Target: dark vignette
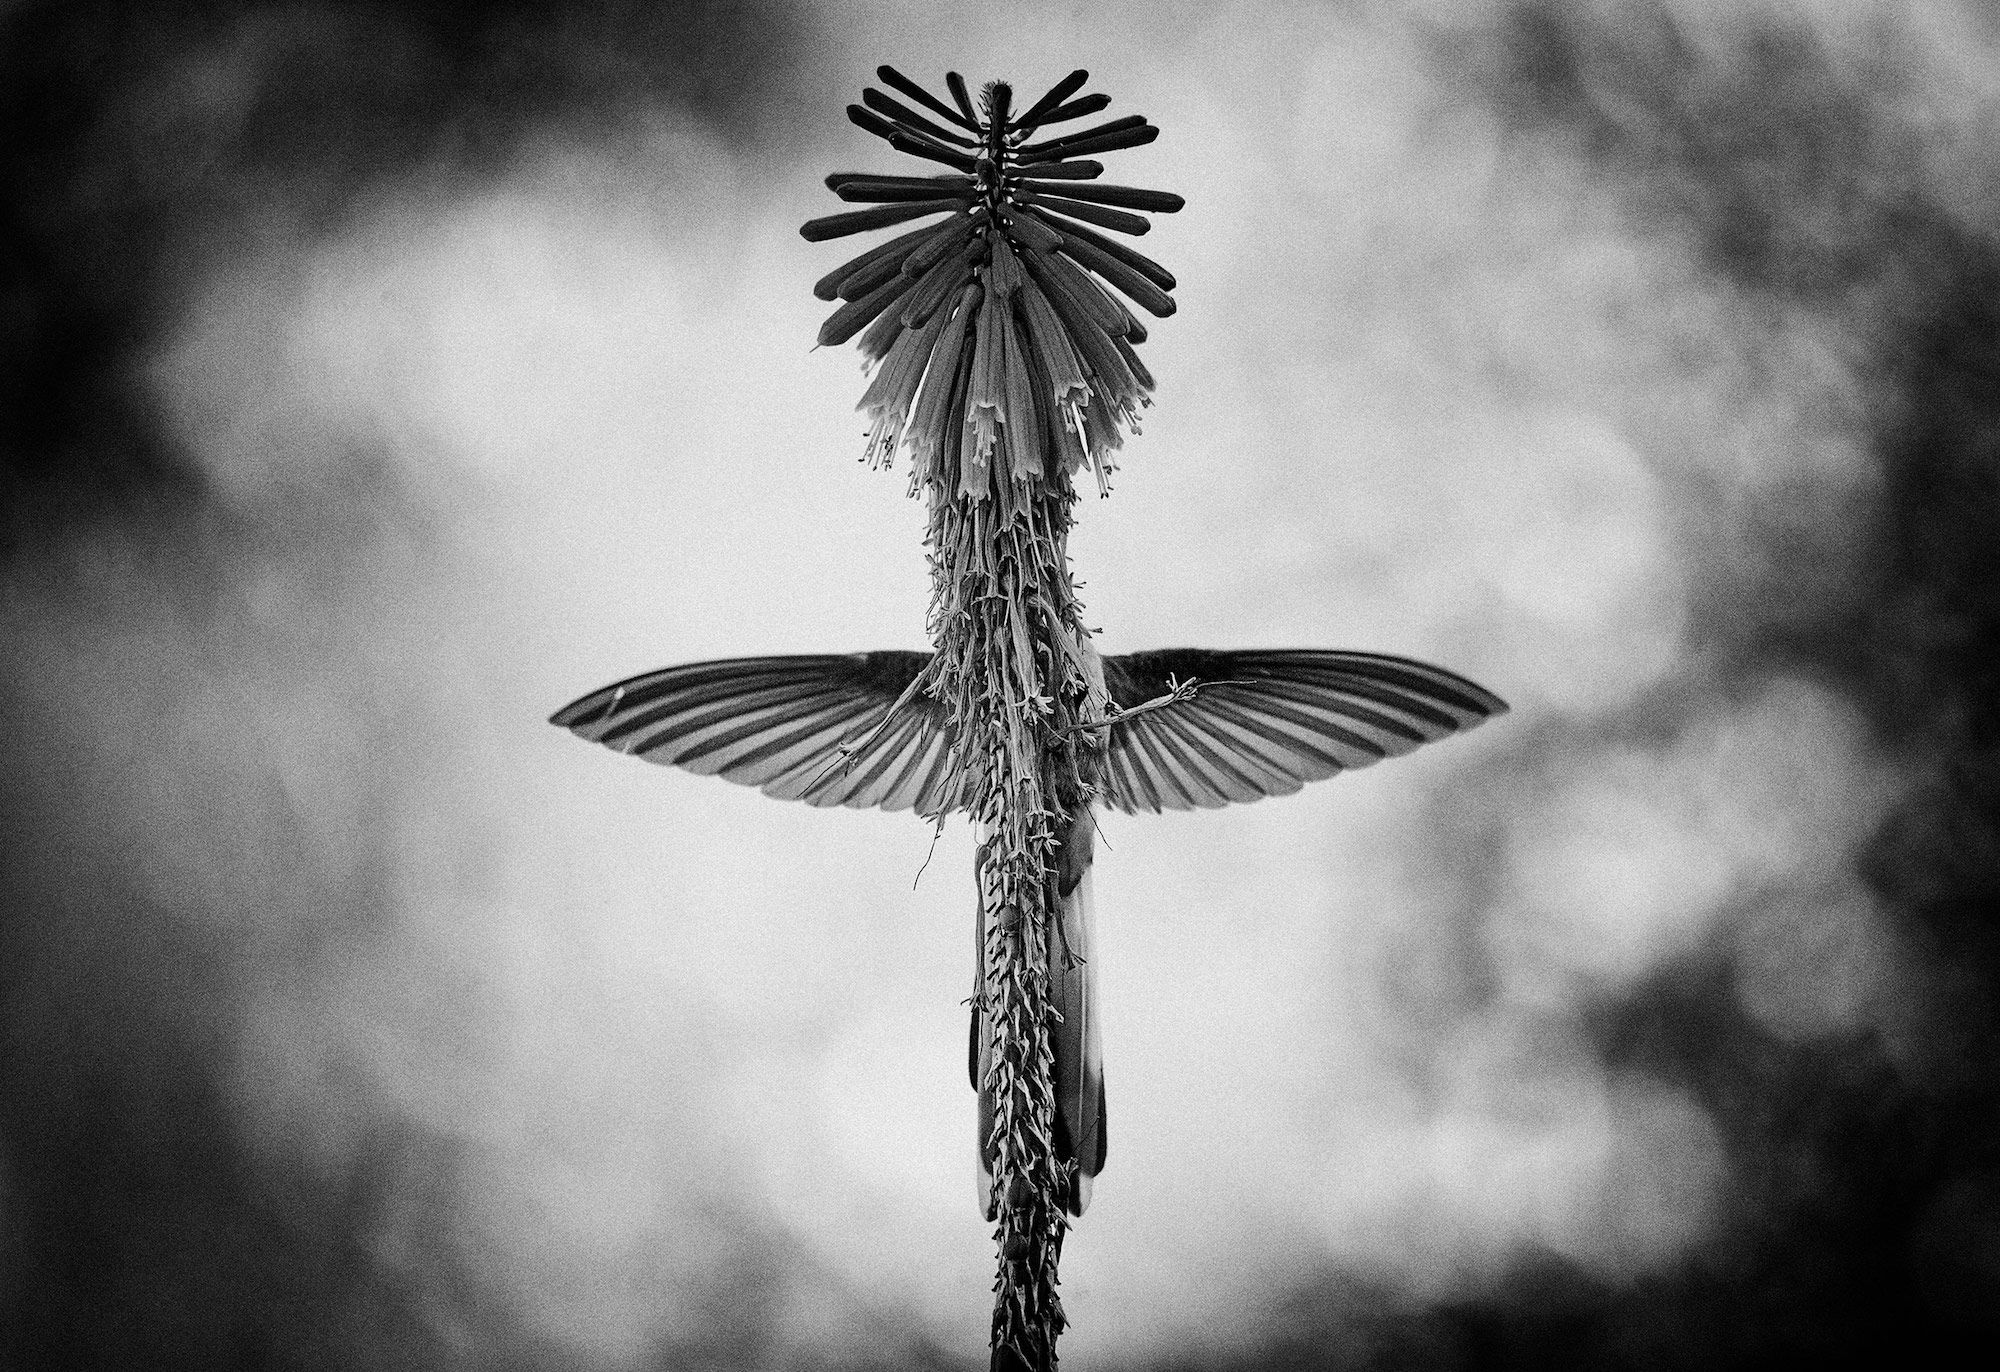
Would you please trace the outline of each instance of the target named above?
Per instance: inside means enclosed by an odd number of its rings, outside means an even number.
[[[100,1],[0,8],[0,592],[11,602],[62,606],[77,635],[126,611],[91,564],[114,547],[158,590],[152,611],[180,624],[226,624],[242,568],[310,556],[334,584],[385,539],[422,545],[422,512],[405,510],[379,456],[359,451],[336,499],[269,518],[226,507],[165,432],[138,376],[145,351],[170,331],[194,286],[275,220],[300,237],[327,233],[403,180],[461,190],[503,173],[525,137],[559,127],[592,128],[662,104],[742,143],[785,135],[812,94],[785,79],[803,35],[781,3],[229,3]],[[0,1298],[0,1366],[25,1368],[556,1367],[559,1352],[472,1279],[455,1218],[456,1145],[381,1114],[336,1180],[249,1152],[228,1091],[234,1020],[261,953],[228,921],[171,906],[120,871],[91,830],[90,774],[62,752],[76,722],[47,718],[17,678],[13,647],[0,677]],[[362,831],[345,872],[319,871],[273,775],[221,778],[254,803],[267,827],[259,861],[283,873],[284,900],[313,913],[312,940],[366,939],[388,916],[382,833]],[[725,1302],[710,1347],[660,1351],[715,1366],[757,1366],[759,1321]],[[750,1292],[776,1281],[773,1271],[719,1273],[718,1291]],[[308,964],[315,946],[285,950]]]
[[[1497,1289],[1438,1310],[1412,1310],[1337,1273],[1295,1295],[1292,1327],[1234,1365],[1264,1368],[1720,1368],[1956,1366],[1960,1339],[1989,1347],[2000,1318],[2000,905],[2000,413],[2000,224],[1965,212],[1989,194],[2000,129],[1989,115],[1955,130],[1973,151],[1964,166],[1938,166],[1919,121],[1922,57],[1891,24],[1837,53],[1805,28],[1739,15],[1726,60],[1658,8],[1534,3],[1514,6],[1492,30],[1440,38],[1444,64],[1500,111],[1516,136],[1583,160],[1621,194],[1635,232],[1680,237],[1736,293],[1833,319],[1874,385],[1863,401],[1881,480],[1874,507],[1855,511],[1833,575],[1791,559],[1786,509],[1762,511],[1773,555],[1763,579],[1711,587],[1688,632],[1718,690],[1744,693],[1772,674],[1803,676],[1849,699],[1902,770],[1909,790],[1866,847],[1860,873],[1930,973],[1917,1014],[1926,1038],[1914,1061],[1868,1033],[1801,1046],[1780,1043],[1739,1009],[1719,954],[1688,960],[1595,1017],[1593,1038],[1607,1066],[1639,1069],[1690,1089],[1719,1123],[1734,1177],[1722,1232],[1678,1270],[1618,1288],[1553,1256],[1529,1256]],[[1647,737],[1672,703],[1648,699],[1616,726]],[[1790,579],[1829,588],[1804,597]]]

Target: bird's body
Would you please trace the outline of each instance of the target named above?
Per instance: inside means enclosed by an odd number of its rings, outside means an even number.
[[[1215,807],[1277,795],[1450,735],[1506,710],[1499,698],[1450,671],[1399,657],[1327,651],[1223,652],[1183,649],[1101,658],[1086,638],[1080,645],[1088,680],[1106,702],[1102,720],[1078,728],[1079,802],[1055,818],[1049,866],[1048,1032],[1055,1100],[1055,1155],[1072,1176],[1066,1209],[1082,1215],[1108,1151],[1092,883],[1097,808],[1136,813]],[[934,819],[965,808],[974,787],[958,758],[947,715],[926,679],[934,659],[924,652],[732,659],[664,669],[603,688],[558,711],[552,722],[625,753],[758,787],[767,794],[815,805],[914,811]],[[977,861],[976,965],[968,1068],[979,1099],[979,1196],[990,1217],[993,1207],[993,1040],[981,1017],[997,996],[989,936],[1012,907],[995,887],[999,868],[987,834],[981,833]]]

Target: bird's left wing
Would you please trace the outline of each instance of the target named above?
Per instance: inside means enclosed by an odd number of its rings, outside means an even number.
[[[583,738],[648,760],[761,788],[765,794],[819,806],[877,807],[936,815],[956,805],[958,782],[940,707],[916,683],[932,655],[902,650],[856,654],[758,657],[695,663],[650,672],[590,693],[555,713],[550,721]]]

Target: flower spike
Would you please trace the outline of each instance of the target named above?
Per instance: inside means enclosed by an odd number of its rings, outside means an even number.
[[[950,104],[886,65],[876,75],[899,99],[870,88],[848,111],[851,122],[899,151],[941,166],[951,174],[833,173],[825,185],[844,202],[866,206],[810,221],[800,232],[812,242],[922,220],[821,277],[813,293],[839,305],[818,332],[823,345],[854,341],[873,373],[859,404],[867,425],[863,460],[880,467],[908,452],[911,494],[926,497],[938,668],[926,694],[950,738],[951,784],[981,833],[980,973],[974,1008],[972,1079],[978,1097],[981,1213],[998,1227],[992,1365],[1013,1372],[1053,1372],[1055,1342],[1066,1321],[1055,1286],[1067,1216],[1082,1214],[1105,1159],[1101,1071],[1089,1045],[1080,898],[1058,880],[1058,869],[1088,851],[1091,783],[1075,734],[1103,717],[1105,685],[1093,682],[1065,543],[1082,471],[1106,494],[1126,435],[1136,432],[1155,382],[1135,351],[1147,333],[1123,299],[1159,316],[1173,313],[1171,273],[1085,225],[1142,235],[1152,214],[1182,209],[1179,195],[1099,182],[1105,167],[1085,155],[1146,143],[1159,132],[1139,115],[1031,143],[1037,130],[1094,115],[1110,103],[1078,69],[1022,110],[1009,83],[989,82],[974,96],[957,72],[944,76]]]
[[[1119,295],[1157,317],[1172,314],[1174,277],[1161,266],[1086,226],[1139,236],[1151,227],[1145,214],[1177,212],[1185,201],[1173,193],[1096,182],[1105,168],[1084,156],[1150,142],[1159,132],[1141,115],[1130,115],[1070,134],[1030,143],[1035,130],[1094,114],[1111,103],[1105,94],[1081,94],[1089,73],[1076,70],[1018,112],[1010,84],[992,81],[974,96],[958,73],[945,74],[948,102],[888,65],[875,74],[895,96],[870,88],[847,110],[853,123],[902,152],[950,168],[942,176],[843,171],[825,179],[843,201],[868,207],[814,219],[800,230],[812,242],[948,214],[854,258],[814,284],[815,296],[840,304],[819,332],[823,344],[859,339],[864,356],[881,368],[862,403],[870,418],[867,459],[884,465],[906,449],[914,461],[912,480],[1019,509],[1018,485],[1088,467],[1102,480],[1150,397],[1152,378],[1133,350],[1147,334]]]

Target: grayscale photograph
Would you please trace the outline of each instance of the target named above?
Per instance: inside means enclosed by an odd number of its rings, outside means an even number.
[[[1976,0],[1275,0],[1263,4],[237,0],[0,2],[0,1368],[431,1372],[1507,1372],[1943,1366],[2000,1337],[2000,14]]]

